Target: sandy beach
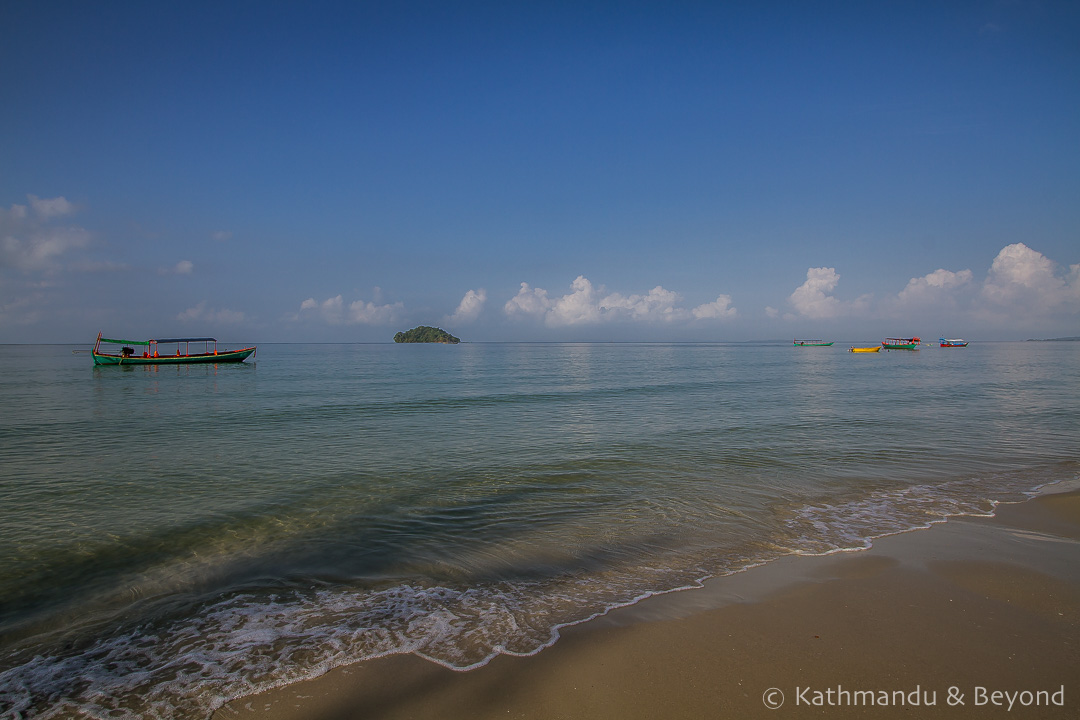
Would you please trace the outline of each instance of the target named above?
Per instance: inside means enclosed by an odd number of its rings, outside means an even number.
[[[399,655],[339,668],[321,677],[232,702],[215,713],[215,720],[242,718],[353,720],[363,718],[583,718],[986,717],[1075,718],[1080,712],[1080,490],[1043,495],[1025,503],[999,506],[993,518],[962,517],[922,530],[879,539],[871,550],[818,557],[790,557],[737,574],[709,581],[703,589],[658,596],[564,631],[559,643],[528,659],[500,656],[481,669],[457,673],[414,656]]]

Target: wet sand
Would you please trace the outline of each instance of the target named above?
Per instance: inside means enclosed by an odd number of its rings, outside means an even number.
[[[558,644],[530,658],[499,657],[483,668],[463,674],[412,656],[392,656],[337,669],[322,677],[229,703],[214,715],[214,720],[241,718],[296,720],[547,718],[630,719],[644,718],[961,717],[1080,718],[1080,490],[1043,496],[1022,504],[1000,506],[995,518],[960,518],[920,531],[879,539],[871,550],[820,557],[792,557],[707,583],[706,588],[655,597],[588,623],[565,629]]]

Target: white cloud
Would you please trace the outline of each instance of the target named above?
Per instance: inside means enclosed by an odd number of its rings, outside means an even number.
[[[44,228],[32,230],[26,235],[6,235],[0,238],[0,267],[10,267],[25,271],[46,271],[55,268],[54,261],[71,250],[84,247],[89,243],[90,234],[82,228]]]
[[[183,260],[171,267],[158,268],[158,274],[163,276],[170,275],[184,275],[191,274],[194,269],[194,265],[191,261]]]
[[[982,297],[992,305],[1011,310],[1017,314],[1036,313],[1068,307],[1074,308],[1080,301],[1080,264],[1070,266],[1068,274],[1059,274],[1053,261],[1022,243],[1016,243],[1004,247],[994,259],[982,289]]]
[[[727,319],[735,316],[736,310],[732,308],[730,296],[721,295],[714,302],[701,305],[691,310],[679,306],[682,298],[679,294],[658,285],[647,293],[626,295],[616,292],[607,294],[584,276],[578,276],[571,285],[569,293],[553,299],[543,288],[533,288],[523,281],[517,294],[504,305],[504,313],[510,317],[534,317],[550,327],[560,327],[595,324],[606,322],[667,323],[695,320]]]
[[[478,290],[469,290],[462,299],[454,313],[448,317],[448,322],[459,324],[468,324],[476,321],[482,311],[487,299],[486,291],[482,288]]]
[[[212,236],[213,239],[222,242],[232,239],[233,233],[229,231],[220,230],[213,233]]]
[[[528,283],[522,282],[518,294],[504,305],[505,314],[512,317],[517,315],[534,316],[543,316],[553,305],[545,290],[538,288],[534,289],[530,287]]]
[[[692,314],[684,308],[677,307],[677,303],[681,301],[681,296],[660,286],[656,286],[647,295],[632,295],[625,297],[618,293],[611,294],[600,301],[600,308],[604,312],[638,321],[653,321],[670,322],[688,320]]]
[[[789,296],[788,302],[794,310],[794,314],[784,314],[785,319],[805,318],[823,320],[866,313],[869,308],[871,296],[867,295],[861,296],[853,301],[842,301],[830,294],[838,285],[841,276],[831,267],[808,268],[806,281]]]
[[[55,217],[69,214],[75,211],[75,206],[68,201],[63,196],[49,199],[43,199],[33,195],[27,195],[31,207],[35,213],[41,218],[46,220]]]
[[[401,302],[391,304],[377,305],[371,302],[356,301],[349,305],[348,322],[352,324],[381,325],[387,325],[395,322],[405,308]]]
[[[595,289],[590,281],[583,276],[578,276],[571,285],[571,292],[555,300],[545,317],[545,323],[549,326],[555,327],[597,323],[601,318],[601,310],[598,303]]]
[[[215,324],[238,324],[244,321],[245,317],[244,312],[226,309],[207,310],[205,301],[177,315],[178,320],[188,323],[197,322]]]
[[[65,198],[42,199],[29,194],[30,206],[14,204],[7,210],[0,209],[0,269],[10,268],[25,272],[47,272],[56,269],[56,261],[62,256],[89,244],[92,234],[80,227],[51,225],[49,221],[53,218],[73,212],[74,208]]]
[[[401,302],[380,305],[360,300],[353,302],[346,308],[342,295],[338,295],[320,303],[313,298],[309,298],[301,303],[299,318],[314,316],[330,325],[345,324],[386,325],[395,322],[404,313],[404,307]]]
[[[953,327],[993,327],[996,332],[1045,326],[1050,319],[1076,315],[1080,310],[1080,263],[1064,270],[1039,252],[1022,243],[1015,243],[1002,248],[995,258],[983,283],[975,283],[973,272],[968,269],[953,271],[940,268],[923,276],[911,278],[899,292],[873,304],[869,295],[850,301],[843,301],[832,295],[841,277],[833,267],[808,268],[806,281],[788,298],[795,314],[783,318],[825,320],[838,318],[897,319],[913,322],[947,324]],[[779,311],[766,307],[767,316],[778,317]]]
[[[328,299],[320,303],[313,298],[309,298],[301,303],[301,315],[316,313],[321,319],[330,324],[339,324],[343,322],[343,297],[339,295]]]
[[[777,318],[780,314],[778,309],[770,306],[766,306],[765,311],[766,315],[770,318]]]
[[[692,311],[693,316],[698,319],[720,319],[724,320],[736,317],[737,313],[736,309],[731,306],[732,299],[730,295],[719,295],[714,302],[705,304],[695,307]]]
[[[941,302],[949,297],[949,293],[970,283],[972,276],[972,271],[967,269],[956,272],[949,271],[944,269],[939,269],[920,278],[911,278],[906,286],[897,297],[902,305],[915,304],[922,305]]]
[[[834,290],[839,282],[840,276],[834,268],[825,267],[807,269],[806,281],[789,296],[788,300],[799,315],[815,319],[825,319],[835,317],[842,313],[842,304],[838,299],[828,294]]]

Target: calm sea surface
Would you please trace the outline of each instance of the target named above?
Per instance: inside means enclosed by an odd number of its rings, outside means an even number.
[[[460,670],[480,665],[499,653],[532,654],[558,639],[558,629],[616,606],[785,555],[864,547],[873,537],[920,527],[951,515],[979,513],[1080,473],[1080,342],[973,344],[966,348],[851,355],[845,346],[639,344],[266,345],[245,365],[96,368],[69,346],[0,346],[0,717],[68,717],[79,712],[112,717],[202,718],[232,698],[368,657],[410,651]]]

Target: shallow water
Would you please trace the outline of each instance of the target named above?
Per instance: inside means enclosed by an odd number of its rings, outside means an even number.
[[[0,630],[0,714],[52,718],[80,711],[147,717],[201,718],[232,698],[377,654],[411,651],[455,668],[475,667],[501,652],[529,654],[553,642],[559,627],[641,598],[792,553],[831,552],[958,514],[984,513],[1050,482],[1076,478],[1080,464],[1080,343],[1026,343],[869,354],[784,345],[644,344],[269,345],[243,365],[96,368],[67,346],[0,346]]]

